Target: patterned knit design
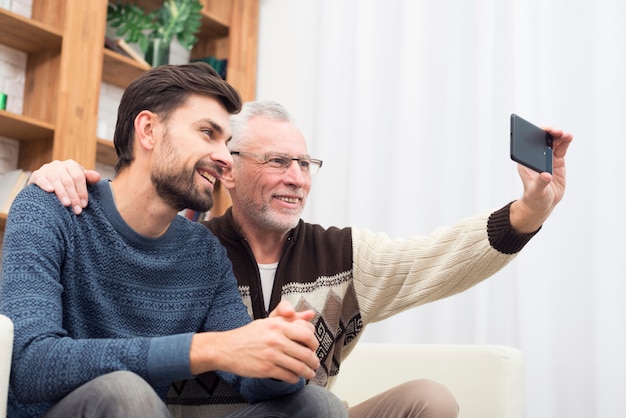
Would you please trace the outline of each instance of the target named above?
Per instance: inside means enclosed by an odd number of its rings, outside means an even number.
[[[231,265],[222,246],[205,227],[177,216],[166,233],[158,239],[147,238],[136,233],[126,225],[115,208],[108,183],[104,181],[90,188],[90,205],[79,217],[61,206],[54,195],[45,193],[35,186],[26,187],[15,200],[6,225],[0,291],[0,311],[11,318],[15,325],[15,339],[8,412],[11,417],[40,416],[57,400],[82,384],[102,374],[117,370],[130,370],[145,378],[163,397],[172,381],[192,378],[189,371],[189,351],[192,333],[203,330],[227,330],[247,324],[250,319],[238,293]],[[227,373],[218,374],[249,401],[256,401],[278,394],[292,393],[299,386],[263,379],[243,379]]]
[[[310,383],[322,386],[326,386],[329,376],[335,376],[339,371],[342,350],[336,348],[346,346],[356,338],[362,330],[363,325],[358,307],[353,298],[354,290],[351,272],[344,272],[331,277],[321,277],[311,283],[290,283],[284,286],[282,291],[283,299],[290,301],[298,311],[311,309],[316,313],[313,321],[316,336],[320,344],[316,351],[322,365]]]

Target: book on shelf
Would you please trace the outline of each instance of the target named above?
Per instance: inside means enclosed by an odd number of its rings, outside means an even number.
[[[24,170],[17,169],[5,173],[0,180],[0,212],[8,215],[8,213],[12,203],[16,196],[26,185],[32,172]]]
[[[141,54],[136,51],[126,42],[122,38],[114,40],[114,43],[120,48],[129,56],[133,59],[142,64],[146,66],[150,67],[150,65],[144,58]]]
[[[122,48],[117,44],[115,40],[107,36],[105,36],[105,40],[104,47],[108,49],[119,54],[128,58],[135,59],[130,55]]]

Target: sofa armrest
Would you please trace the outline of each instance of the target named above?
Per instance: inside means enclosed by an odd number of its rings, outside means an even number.
[[[6,415],[7,401],[9,382],[11,362],[13,346],[13,324],[9,318],[3,315],[0,315],[0,417],[4,418]]]
[[[446,385],[456,398],[460,406],[459,418],[523,418],[524,374],[523,355],[521,351],[512,347],[487,345],[387,344],[359,343],[341,366],[339,375],[331,389],[336,394],[351,405],[355,405],[398,384],[414,379],[427,378]]]

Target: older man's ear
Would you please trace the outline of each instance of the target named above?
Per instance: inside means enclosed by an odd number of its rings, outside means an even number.
[[[224,168],[220,180],[225,187],[229,190],[233,188],[234,186],[234,180],[232,167],[226,167],[228,168]]]

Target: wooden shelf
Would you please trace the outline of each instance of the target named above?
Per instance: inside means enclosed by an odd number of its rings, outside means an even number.
[[[216,39],[227,37],[229,34],[229,29],[228,22],[221,20],[220,16],[202,11],[202,24],[199,32],[197,35],[199,38],[204,37]]]
[[[136,78],[150,67],[108,49],[104,49],[103,73],[102,80],[107,83],[123,88],[125,88]],[[207,39],[219,39],[228,37],[229,33],[229,29],[228,22],[221,16],[216,13],[210,13],[202,11],[202,25],[197,37]],[[142,0],[137,3],[149,10],[154,9],[159,5],[159,1],[149,0]]]
[[[198,37],[207,37],[215,39],[226,37],[229,35],[229,24],[231,16],[231,3],[227,1],[221,1],[199,0],[205,6],[201,11],[202,19],[201,28]],[[156,10],[162,6],[164,0],[135,0],[131,2],[143,7],[147,11]],[[207,8],[211,8],[212,12],[206,12]]]
[[[117,164],[118,158],[114,146],[113,141],[99,138],[97,140],[97,147],[96,158],[97,162],[107,165],[114,166]]]
[[[102,81],[124,89],[150,67],[110,50],[104,48],[107,4],[119,0],[31,0],[31,19],[0,8],[0,44],[27,54],[23,115],[0,110],[0,136],[19,140],[18,168],[33,170],[52,160],[74,159],[86,168],[94,168],[96,162],[107,165],[116,165],[117,157],[112,141],[96,138],[99,97]],[[241,93],[243,100],[253,100],[255,95],[259,0],[199,0],[202,4],[199,41],[190,53],[193,58],[213,56],[228,59],[228,81]],[[224,187],[216,189],[216,206],[223,209],[211,211],[214,216],[231,204]],[[120,0],[129,3],[135,3],[151,11],[161,7],[163,0]],[[0,214],[0,234],[5,229],[6,214]]]
[[[60,50],[62,42],[62,33],[49,26],[30,19],[25,18],[15,13],[0,8],[0,44],[28,53],[33,53],[48,50]]]
[[[122,55],[108,49],[104,49],[104,55],[102,81],[109,83],[122,88],[126,88],[131,82],[150,67],[138,62],[131,58]]]
[[[23,141],[40,140],[52,140],[54,136],[54,126],[51,124],[39,121],[33,118],[21,115],[14,114],[8,111],[0,110],[0,135]]]

